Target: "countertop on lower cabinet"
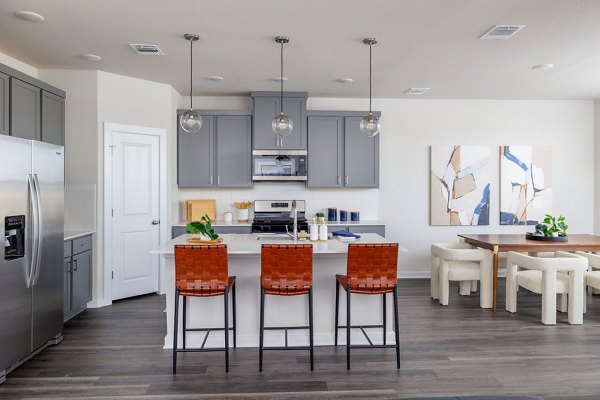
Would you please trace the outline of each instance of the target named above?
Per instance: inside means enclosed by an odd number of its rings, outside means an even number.
[[[252,221],[247,221],[243,222],[237,221],[227,222],[220,220],[216,220],[211,222],[211,225],[216,227],[227,226],[248,227],[252,226]],[[189,221],[179,221],[172,224],[173,227],[178,226],[186,226],[188,222]]]
[[[89,235],[95,233],[95,230],[65,230],[64,233],[64,241],[72,240],[75,239]]]
[[[325,223],[329,226],[337,226],[335,225],[344,226],[386,226],[385,222],[377,220],[362,220],[358,221],[328,221]]]

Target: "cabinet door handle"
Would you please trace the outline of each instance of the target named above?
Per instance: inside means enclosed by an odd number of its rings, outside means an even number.
[[[217,179],[217,183],[219,186],[220,182],[220,176],[218,176]]]
[[[211,174],[210,179],[210,185],[213,185],[213,177]]]
[[[340,185],[341,183],[341,176],[337,176],[337,184]]]
[[[348,176],[345,176],[345,184],[348,185],[349,181],[349,180]]]
[[[73,263],[74,267],[73,271],[77,271],[78,269],[78,265],[77,260],[73,260]]]

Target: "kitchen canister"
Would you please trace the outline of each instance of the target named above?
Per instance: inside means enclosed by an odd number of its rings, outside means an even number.
[[[346,222],[348,219],[348,212],[345,210],[341,210],[339,211],[340,221],[342,222]]]
[[[351,221],[356,222],[360,221],[360,215],[358,211],[352,211],[351,214]]]
[[[318,224],[319,232],[319,238],[318,236],[319,241],[327,241],[328,239],[328,226],[325,224],[320,224],[319,226]]]
[[[328,208],[328,221],[337,221],[337,208]]]
[[[249,209],[237,209],[237,218],[239,222],[247,222],[249,218]]]
[[[309,235],[310,241],[318,241],[319,239],[319,225],[318,225],[315,223],[314,223],[310,225],[310,237]]]
[[[229,223],[231,223],[233,219],[233,216],[231,212],[228,211],[224,213],[224,222]]]

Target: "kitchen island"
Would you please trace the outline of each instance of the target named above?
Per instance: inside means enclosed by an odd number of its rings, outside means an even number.
[[[237,307],[237,346],[242,347],[258,347],[259,338],[260,272],[261,244],[293,244],[289,239],[266,238],[258,234],[225,234],[221,236],[228,247],[229,275],[237,276],[236,285]],[[348,244],[336,239],[325,242],[298,242],[313,244],[314,345],[334,345],[335,274],[346,274]],[[308,325],[308,296],[266,296],[265,326],[281,326]],[[187,243],[187,238],[194,236],[186,233],[153,250],[153,254],[161,254],[165,259],[166,304],[167,329],[164,348],[172,348],[173,338],[173,322],[175,294],[174,245]],[[188,298],[188,328],[223,327],[223,298],[219,296],[207,298]],[[382,296],[353,295],[352,306],[352,325],[382,324]],[[284,342],[284,331],[266,331],[265,336],[265,346],[282,346]],[[289,331],[289,345],[308,345],[308,330]],[[187,342],[189,347],[200,347],[204,338],[204,332],[188,332]],[[387,298],[388,341],[393,342],[392,295]],[[376,234],[365,233],[357,243],[389,243],[390,241]],[[223,332],[211,332],[205,347],[218,347],[223,345]],[[345,295],[340,294],[340,325],[345,324]],[[372,340],[382,341],[381,329],[367,330]],[[357,331],[352,334],[353,343],[367,343],[361,333]],[[339,343],[345,343],[345,330],[339,329]],[[182,343],[181,337],[177,343]]]

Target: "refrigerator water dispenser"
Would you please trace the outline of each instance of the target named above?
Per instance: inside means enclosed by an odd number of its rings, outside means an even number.
[[[24,257],[25,255],[25,215],[19,215],[17,216],[9,216],[5,217],[5,230],[4,235],[5,239],[4,243],[5,251],[5,260],[11,260]]]

